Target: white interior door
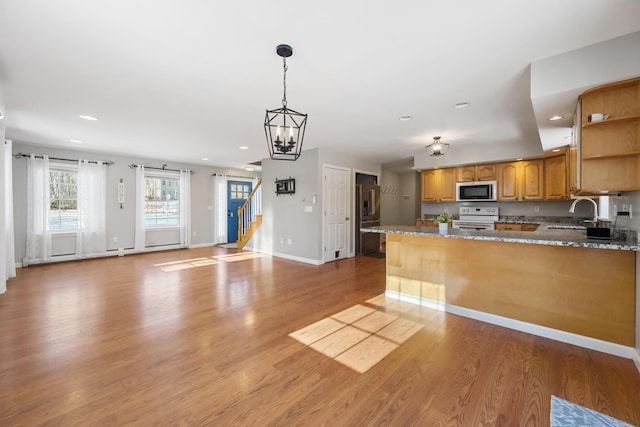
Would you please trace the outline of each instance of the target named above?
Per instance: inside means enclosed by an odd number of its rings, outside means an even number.
[[[324,213],[324,228],[325,232],[324,241],[324,261],[327,262],[348,257],[349,239],[349,187],[348,183],[349,179],[349,170],[332,167],[328,166],[324,166],[324,195],[323,199]]]

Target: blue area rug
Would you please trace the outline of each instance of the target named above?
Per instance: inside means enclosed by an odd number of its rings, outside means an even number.
[[[552,395],[551,400],[551,412],[550,421],[551,427],[576,427],[580,426],[597,427],[634,427],[629,424],[598,412],[567,401]]]

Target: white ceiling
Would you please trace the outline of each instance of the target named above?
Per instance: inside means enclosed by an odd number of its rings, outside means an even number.
[[[640,2],[636,0],[539,0],[526,2],[509,0],[408,1],[325,1],[312,3],[275,0],[218,1],[192,0],[172,1],[0,0],[0,104],[4,104],[6,137],[21,142],[190,163],[239,168],[268,156],[263,126],[265,110],[282,106],[282,59],[275,54],[276,44],[289,43],[294,49],[287,75],[288,107],[310,114],[304,148],[326,147],[375,162],[407,166],[437,134],[461,151],[466,147],[491,147],[491,151],[522,152],[542,150],[529,92],[529,63],[640,30]],[[463,100],[472,103],[468,109],[455,110],[452,105]],[[90,122],[79,119],[80,114],[94,115],[100,120]],[[399,122],[402,115],[415,116],[413,121]]]

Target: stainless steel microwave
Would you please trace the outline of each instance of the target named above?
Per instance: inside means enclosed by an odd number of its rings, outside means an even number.
[[[456,201],[497,201],[497,181],[478,181],[476,182],[460,182],[456,184]]]

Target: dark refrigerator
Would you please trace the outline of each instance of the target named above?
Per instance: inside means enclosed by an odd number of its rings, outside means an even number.
[[[361,228],[380,226],[380,186],[376,185],[371,185],[357,184],[356,189],[356,233],[358,237],[356,240],[356,254],[360,255],[371,253],[378,252],[380,247],[380,234],[374,233],[360,232]]]

